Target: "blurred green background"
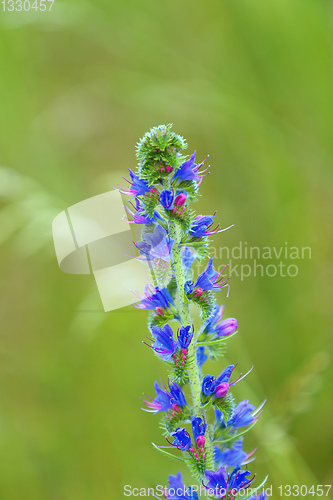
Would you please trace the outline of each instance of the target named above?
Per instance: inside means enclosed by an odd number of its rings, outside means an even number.
[[[236,388],[237,397],[258,404],[267,397],[266,409],[258,424],[245,440],[246,451],[259,446],[252,469],[262,478],[268,473],[277,498],[279,484],[331,484],[333,480],[332,454],[333,372],[330,362],[333,270],[331,256],[332,231],[333,91],[333,9],[330,0],[210,0],[206,2],[84,0],[77,2],[55,0],[52,12],[0,12],[0,199],[1,311],[0,370],[0,498],[4,500],[101,500],[121,498],[124,484],[147,488],[166,481],[168,474],[179,468],[151,447],[150,441],[162,444],[157,418],[140,410],[142,392],[153,394],[153,381],[164,373],[162,364],[141,342],[146,333],[146,314],[129,307],[105,314],[92,276],[68,275],[59,270],[53,247],[51,221],[60,211],[82,200],[112,189],[129,167],[135,167],[134,143],[152,126],[172,122],[175,131],[187,137],[190,153],[196,148],[199,160],[210,154],[211,175],[204,180],[197,213],[216,213],[223,227],[235,223],[235,228],[215,238],[215,246],[234,246],[246,241],[249,246],[306,246],[312,249],[311,259],[298,260],[299,272],[296,277],[233,277],[229,299],[221,292],[220,302],[226,304],[226,315],[238,318],[239,334],[230,341],[227,356],[217,368],[207,364],[208,372],[216,371],[228,362],[239,362],[244,373],[253,363],[256,369]]]

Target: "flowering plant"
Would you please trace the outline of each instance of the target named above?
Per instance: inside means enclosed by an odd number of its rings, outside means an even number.
[[[214,270],[213,259],[209,255],[209,237],[222,231],[218,225],[213,228],[215,215],[196,215],[190,205],[199,198],[199,187],[208,170],[204,166],[205,160],[197,165],[195,152],[187,159],[182,153],[187,147],[185,140],[171,130],[171,125],[162,125],[149,130],[137,145],[138,169],[137,174],[129,169],[130,179],[126,188],[120,187],[119,191],[134,198],[131,209],[127,207],[128,221],[142,226],[141,240],[135,244],[139,253],[138,258],[148,263],[153,282],[145,287],[144,293],[136,307],[150,310],[148,324],[151,339],[146,343],[168,367],[169,375],[168,385],[164,386],[154,382],[155,397],[146,396],[144,402],[146,411],[161,415],[161,426],[169,446],[154,446],[157,450],[188,465],[193,475],[207,491],[211,498],[233,499],[238,493],[243,498],[256,498],[247,490],[255,478],[247,469],[247,464],[253,460],[253,452],[248,453],[243,450],[243,437],[255,424],[261,412],[261,407],[256,409],[247,399],[236,404],[232,392],[232,387],[245,377],[241,375],[235,377],[236,365],[226,366],[218,376],[203,373],[203,366],[208,357],[216,361],[225,351],[226,342],[236,333],[238,326],[235,318],[222,319],[224,310],[216,303],[215,292],[229,286],[228,281],[223,275],[224,269],[220,272]],[[169,489],[164,492],[164,499],[197,499],[198,495],[194,488],[187,488],[183,485],[181,473],[169,477]],[[190,306],[200,308],[201,327],[194,327],[190,314]],[[200,263],[209,257],[206,269],[196,278],[192,265],[195,259]],[[191,395],[185,396],[186,386],[189,386]],[[262,493],[257,497],[263,500],[266,493]]]

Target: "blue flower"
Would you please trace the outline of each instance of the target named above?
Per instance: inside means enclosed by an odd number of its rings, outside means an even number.
[[[205,354],[205,350],[204,346],[199,346],[197,349],[196,357],[199,368],[201,368],[205,362],[208,358],[209,357]]]
[[[215,425],[216,429],[224,429],[226,428],[226,424],[224,422],[223,413],[215,407],[214,409],[215,417]]]
[[[250,424],[252,424],[257,417],[252,416],[252,412],[256,409],[251,403],[250,405],[248,400],[244,400],[237,405],[231,418],[228,422],[228,426],[232,425],[234,427],[244,427]]]
[[[139,196],[144,194],[150,190],[150,186],[143,180],[141,179],[136,175],[135,175],[131,169],[129,169],[129,173],[130,175],[131,181],[125,180],[130,184],[130,188],[125,188],[121,186],[119,191],[123,194],[128,195]]]
[[[189,233],[191,237],[198,238],[209,236],[225,231],[233,226],[232,225],[224,229],[220,229],[219,223],[215,228],[211,228],[214,220],[215,214],[213,216],[207,215],[209,216],[198,215],[194,220],[190,228]]]
[[[192,180],[199,181],[198,168],[198,167],[195,163],[196,151],[193,151],[195,152],[191,155],[190,159],[187,160],[179,167],[174,175],[174,179],[178,179],[179,181],[183,181]]]
[[[173,354],[174,354],[177,349],[177,343],[173,337],[173,332],[170,326],[167,323],[163,328],[155,326],[152,326],[152,336],[156,339],[154,343],[151,347],[154,351],[160,355],[164,361],[168,361]]]
[[[190,236],[199,238],[200,237],[208,236],[214,234],[218,231],[209,231],[209,228],[212,224],[214,220],[214,216],[206,216],[198,215],[194,220],[190,228]]]
[[[206,429],[206,425],[200,417],[193,417],[192,422],[192,429],[194,440],[197,441],[197,438],[200,436],[204,436],[205,434]]]
[[[175,404],[180,407],[184,408],[187,404],[184,394],[182,390],[176,383],[172,383],[170,386],[170,392],[171,400],[172,404]]]
[[[246,471],[240,470],[240,466],[236,466],[232,472],[229,477],[228,484],[230,489],[238,490],[247,487],[251,482],[251,480],[247,477],[251,475],[250,471]]]
[[[204,485],[206,489],[214,491],[214,496],[217,498],[223,498],[226,494],[228,488],[227,475],[226,469],[224,467],[220,467],[217,472],[207,470],[205,473],[208,483]]]
[[[222,466],[220,465],[227,466],[238,466],[242,464],[248,455],[243,451],[242,446],[242,440],[238,441],[234,442],[231,448],[228,448],[222,451],[216,446],[214,449],[214,459],[217,467]]]
[[[172,398],[170,394],[164,390],[161,389],[158,383],[155,380],[154,386],[157,398],[153,399],[147,396],[148,400],[143,400],[146,405],[149,409],[144,411],[156,413],[163,411],[168,411],[172,406]]]
[[[182,262],[184,269],[186,272],[191,268],[194,258],[194,250],[189,247],[185,246],[186,247],[183,247],[181,255]]]
[[[247,471],[240,470],[240,468],[236,466],[229,476],[226,471],[225,467],[221,466],[216,472],[212,471],[206,471],[205,473],[208,483],[204,485],[206,489],[214,491],[214,496],[217,498],[224,498],[229,490],[239,490],[248,486],[252,482],[254,478],[248,480],[248,477],[251,473]]]
[[[233,371],[235,367],[235,365],[230,365],[224,369],[216,379],[216,385],[218,385],[225,382],[229,382],[229,380]]]
[[[182,451],[184,451],[188,450],[191,446],[191,440],[190,436],[186,430],[185,428],[177,428],[175,432],[171,433],[171,435],[175,438],[172,444]]]
[[[135,307],[142,309],[155,309],[159,307],[163,309],[169,308],[170,306],[174,306],[173,300],[166,288],[159,289],[159,287],[153,288],[149,285],[146,285],[144,291],[144,296],[145,297],[141,298],[140,304],[135,304]]]
[[[184,290],[186,294],[188,294],[192,293],[194,287],[192,282],[189,280],[185,282],[184,286]]]
[[[169,475],[169,490],[167,493],[167,500],[198,500],[198,496],[196,492],[190,487],[186,488],[182,480],[182,475],[178,471],[177,476]]]
[[[185,326],[187,327],[182,326],[178,334],[178,343],[181,349],[187,349],[189,346],[192,340],[194,331],[193,328],[190,332],[191,326]]]
[[[214,394],[213,393],[215,389],[215,379],[214,377],[210,375],[206,375],[203,380],[202,385],[202,391],[204,395],[208,396],[212,394]]]
[[[211,256],[208,263],[205,271],[200,274],[195,284],[196,289],[198,287],[204,290],[219,290],[223,287],[227,280],[222,282],[218,279],[221,273],[216,272],[213,267],[212,256]]]
[[[170,190],[163,190],[160,194],[160,202],[163,207],[167,210],[172,210],[174,203],[174,195],[172,191]]]
[[[217,322],[221,320],[223,314],[224,308],[222,305],[221,309],[218,304],[215,304],[214,306],[211,314],[206,321],[204,325],[204,332],[208,333],[209,334],[214,334],[216,331],[215,326]]]
[[[166,230],[159,225],[154,228],[154,233],[147,233],[143,236],[149,247],[144,247],[144,252],[145,256],[148,252],[147,260],[148,259],[158,258],[166,261],[170,261],[172,247],[175,241],[167,235]],[[140,249],[137,242],[136,246]]]

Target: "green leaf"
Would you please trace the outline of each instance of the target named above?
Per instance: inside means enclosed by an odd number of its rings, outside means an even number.
[[[179,457],[176,456],[168,452],[163,449],[162,449],[154,443],[152,442],[153,447],[162,453],[176,460],[184,462],[183,458]]]
[[[204,410],[208,410],[212,405],[212,398],[211,398],[203,405],[201,405],[201,408]]]
[[[237,333],[237,331],[228,336],[220,338],[215,340],[199,341],[197,342],[197,346],[208,346],[220,344],[224,342],[229,339]]]

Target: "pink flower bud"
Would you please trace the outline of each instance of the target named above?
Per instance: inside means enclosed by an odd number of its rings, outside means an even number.
[[[229,384],[227,382],[223,382],[215,388],[215,397],[220,398],[224,397],[228,392],[229,388]]]
[[[186,197],[187,198],[185,193],[181,193],[175,198],[175,202],[174,202],[176,206],[180,207],[184,205],[186,201]]]
[[[201,436],[198,436],[196,440],[196,443],[199,448],[204,446],[205,442],[205,438],[202,434]]]
[[[201,297],[203,292],[202,288],[199,288],[195,291],[194,296],[195,297]]]

